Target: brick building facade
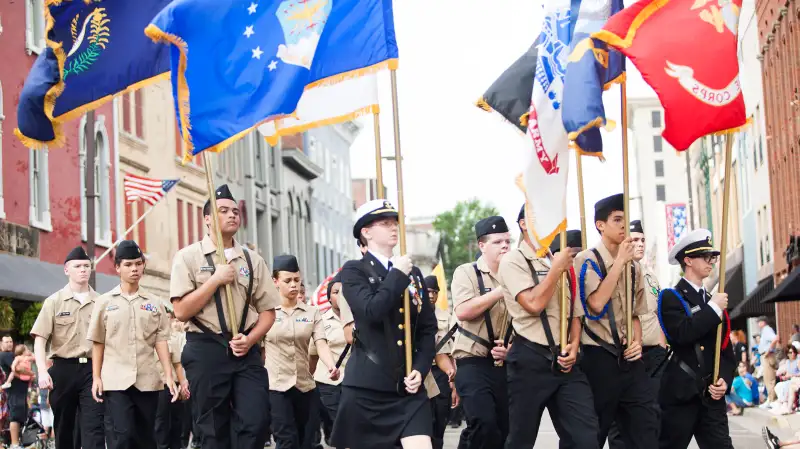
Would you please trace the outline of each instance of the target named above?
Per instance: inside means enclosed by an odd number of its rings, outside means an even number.
[[[777,286],[788,275],[789,269],[784,256],[790,234],[800,232],[800,152],[800,71],[800,6],[794,0],[758,0],[756,4],[759,40],[761,52],[770,175],[771,191],[775,282]],[[789,336],[792,324],[800,323],[800,297],[797,301],[776,303],[777,330],[785,341]]]

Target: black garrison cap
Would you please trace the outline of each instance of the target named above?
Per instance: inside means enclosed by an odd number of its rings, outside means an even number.
[[[79,246],[74,248],[70,251],[66,257],[64,262],[65,264],[70,261],[75,260],[91,260],[87,254],[83,247]]]
[[[217,200],[222,199],[228,199],[232,201],[236,201],[235,200],[228,187],[226,183],[216,188],[215,194]],[[204,210],[203,208],[204,215],[211,215],[210,198],[204,205]]]
[[[641,221],[642,220],[635,220],[630,222],[630,232],[633,232],[640,233],[644,234],[643,227]]]
[[[615,211],[624,211],[624,198],[623,194],[616,194],[600,200],[595,205],[595,221],[606,221],[611,213]]]
[[[582,236],[580,230],[567,230],[567,247],[572,248],[577,248],[582,249]],[[560,242],[561,243],[560,235],[557,235],[553,241],[550,246],[550,250],[552,254],[555,254],[561,250]]]
[[[480,239],[482,237],[489,234],[510,232],[503,218],[499,216],[492,216],[478,221],[475,225],[476,238]]]
[[[438,283],[438,279],[435,275],[425,276],[424,281],[425,285],[427,289],[434,290],[438,292],[440,289]]]
[[[525,203],[523,203],[518,215],[517,222],[525,218]]]
[[[283,271],[293,273],[299,272],[300,270],[298,262],[295,256],[291,255],[281,255],[275,257],[273,263],[273,271]]]
[[[118,246],[116,250],[115,257],[116,259],[125,260],[131,260],[141,258],[143,258],[143,254],[140,248],[136,242],[132,240],[123,240]]]

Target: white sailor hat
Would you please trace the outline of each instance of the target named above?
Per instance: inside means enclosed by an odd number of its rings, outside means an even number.
[[[398,218],[398,212],[387,199],[377,199],[368,202],[359,207],[356,212],[356,220],[353,229],[353,236],[358,240],[361,236],[360,232],[362,228],[375,221],[387,218]]]
[[[669,257],[669,263],[672,265],[679,265],[682,260],[686,257],[696,257],[706,255],[718,255],[721,253],[713,247],[712,240],[712,235],[710,231],[706,229],[700,228],[690,232],[675,245],[670,252]]]

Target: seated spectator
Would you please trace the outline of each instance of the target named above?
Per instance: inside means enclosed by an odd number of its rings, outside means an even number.
[[[787,359],[782,361],[776,373],[778,382],[775,387],[775,391],[778,404],[771,406],[776,413],[783,414],[788,414],[794,411],[794,404],[796,399],[798,387],[800,387],[800,361],[797,356],[800,349],[800,342],[795,342],[790,346],[786,347]]]
[[[742,415],[745,408],[751,407],[758,404],[758,383],[754,377],[747,371],[747,366],[743,363],[738,364],[738,376],[733,380],[730,393],[726,395],[726,402],[729,407],[729,414],[735,416]]]

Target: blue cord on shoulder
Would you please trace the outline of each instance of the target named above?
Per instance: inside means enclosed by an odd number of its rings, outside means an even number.
[[[599,315],[595,316],[590,313],[587,305],[585,287],[585,278],[587,270],[590,264],[595,272],[602,281],[603,277],[600,268],[594,260],[590,259],[586,259],[582,265],[579,277],[580,298],[585,317],[593,321],[600,320],[608,311],[609,302],[607,302]]]
[[[685,300],[677,290],[672,288],[668,288],[666,289],[662,289],[659,293],[657,304],[657,315],[660,326],[667,340],[670,341],[671,339],[664,324],[662,314],[662,307],[663,297],[664,293],[669,291],[674,294],[681,304],[687,316],[691,316],[691,312],[688,304]]]

